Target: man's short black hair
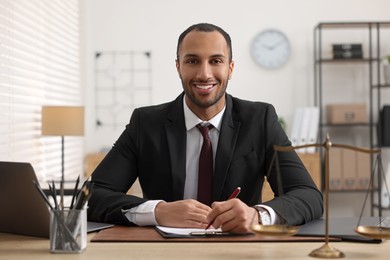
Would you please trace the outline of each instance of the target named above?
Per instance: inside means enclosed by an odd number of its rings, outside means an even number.
[[[177,61],[179,58],[179,50],[182,42],[186,35],[192,31],[209,32],[218,31],[225,39],[228,47],[229,53],[229,61],[233,60],[232,59],[232,45],[230,35],[225,31],[221,28],[215,25],[207,23],[200,23],[192,25],[188,28],[179,36],[178,41],[177,47],[177,51],[176,56],[177,54]]]

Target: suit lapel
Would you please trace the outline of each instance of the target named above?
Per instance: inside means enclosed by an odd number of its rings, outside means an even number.
[[[239,134],[240,122],[234,121],[233,116],[234,118],[232,107],[232,100],[230,95],[227,95],[226,102],[226,109],[223,117],[222,122],[216,156],[215,161],[214,183],[213,186],[213,200],[223,200],[227,198],[221,198],[222,191],[225,183],[228,171],[232,158],[238,135]]]
[[[186,162],[186,132],[184,120],[183,103],[182,104],[183,97],[183,93],[171,104],[173,104],[167,116],[168,120],[165,126],[167,138],[168,147],[170,158],[170,162],[172,173],[172,188],[173,200],[179,200],[183,199],[184,193],[185,178],[186,170],[185,166]]]

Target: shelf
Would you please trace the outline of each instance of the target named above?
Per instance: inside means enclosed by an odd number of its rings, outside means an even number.
[[[378,61],[378,59],[372,58],[371,59],[369,58],[349,59],[338,59],[328,58],[325,58],[321,59],[315,61],[318,63],[332,63],[337,64],[337,63],[341,64],[348,63],[368,63],[376,61]]]
[[[374,85],[373,84],[372,88],[379,88],[377,87],[382,88],[390,88],[390,84],[383,84],[377,85],[378,84]]]
[[[390,27],[390,21],[374,21],[368,22],[361,21],[357,22],[322,22],[318,24],[316,28],[321,29],[341,29],[360,28],[368,28],[374,26],[386,27]]]
[[[367,193],[367,190],[350,190],[345,189],[341,190],[329,190],[329,192],[334,193],[349,193],[353,192],[358,193]]]
[[[385,208],[380,206],[377,204],[372,204],[372,207],[377,208],[381,208],[383,210],[390,210],[390,207]]]
[[[341,127],[339,128],[346,127],[368,127],[373,126],[369,123],[363,123],[347,124],[333,124],[324,123],[320,124],[320,127]]]
[[[378,146],[377,144],[373,144],[372,146],[373,148],[382,149],[389,149],[390,147],[390,146],[383,146],[385,145]]]

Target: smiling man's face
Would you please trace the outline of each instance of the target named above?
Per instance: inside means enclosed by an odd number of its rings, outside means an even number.
[[[222,110],[225,104],[225,94],[228,82],[233,72],[234,64],[229,57],[229,50],[226,42],[224,38],[218,31],[208,32],[192,31],[186,35],[181,44],[178,55],[178,59],[176,65],[183,87],[185,94],[185,100],[189,108],[199,117],[203,120],[208,120]]]

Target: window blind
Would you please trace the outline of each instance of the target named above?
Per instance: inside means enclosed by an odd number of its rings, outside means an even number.
[[[82,105],[82,92],[80,84],[80,75],[79,62],[80,58],[79,15],[79,0],[0,0],[0,161],[7,161],[30,162],[33,166],[41,184],[53,179],[59,181],[61,174],[61,137],[41,136],[41,109],[43,105]],[[75,180],[83,170],[83,137],[65,137],[65,180]]]

